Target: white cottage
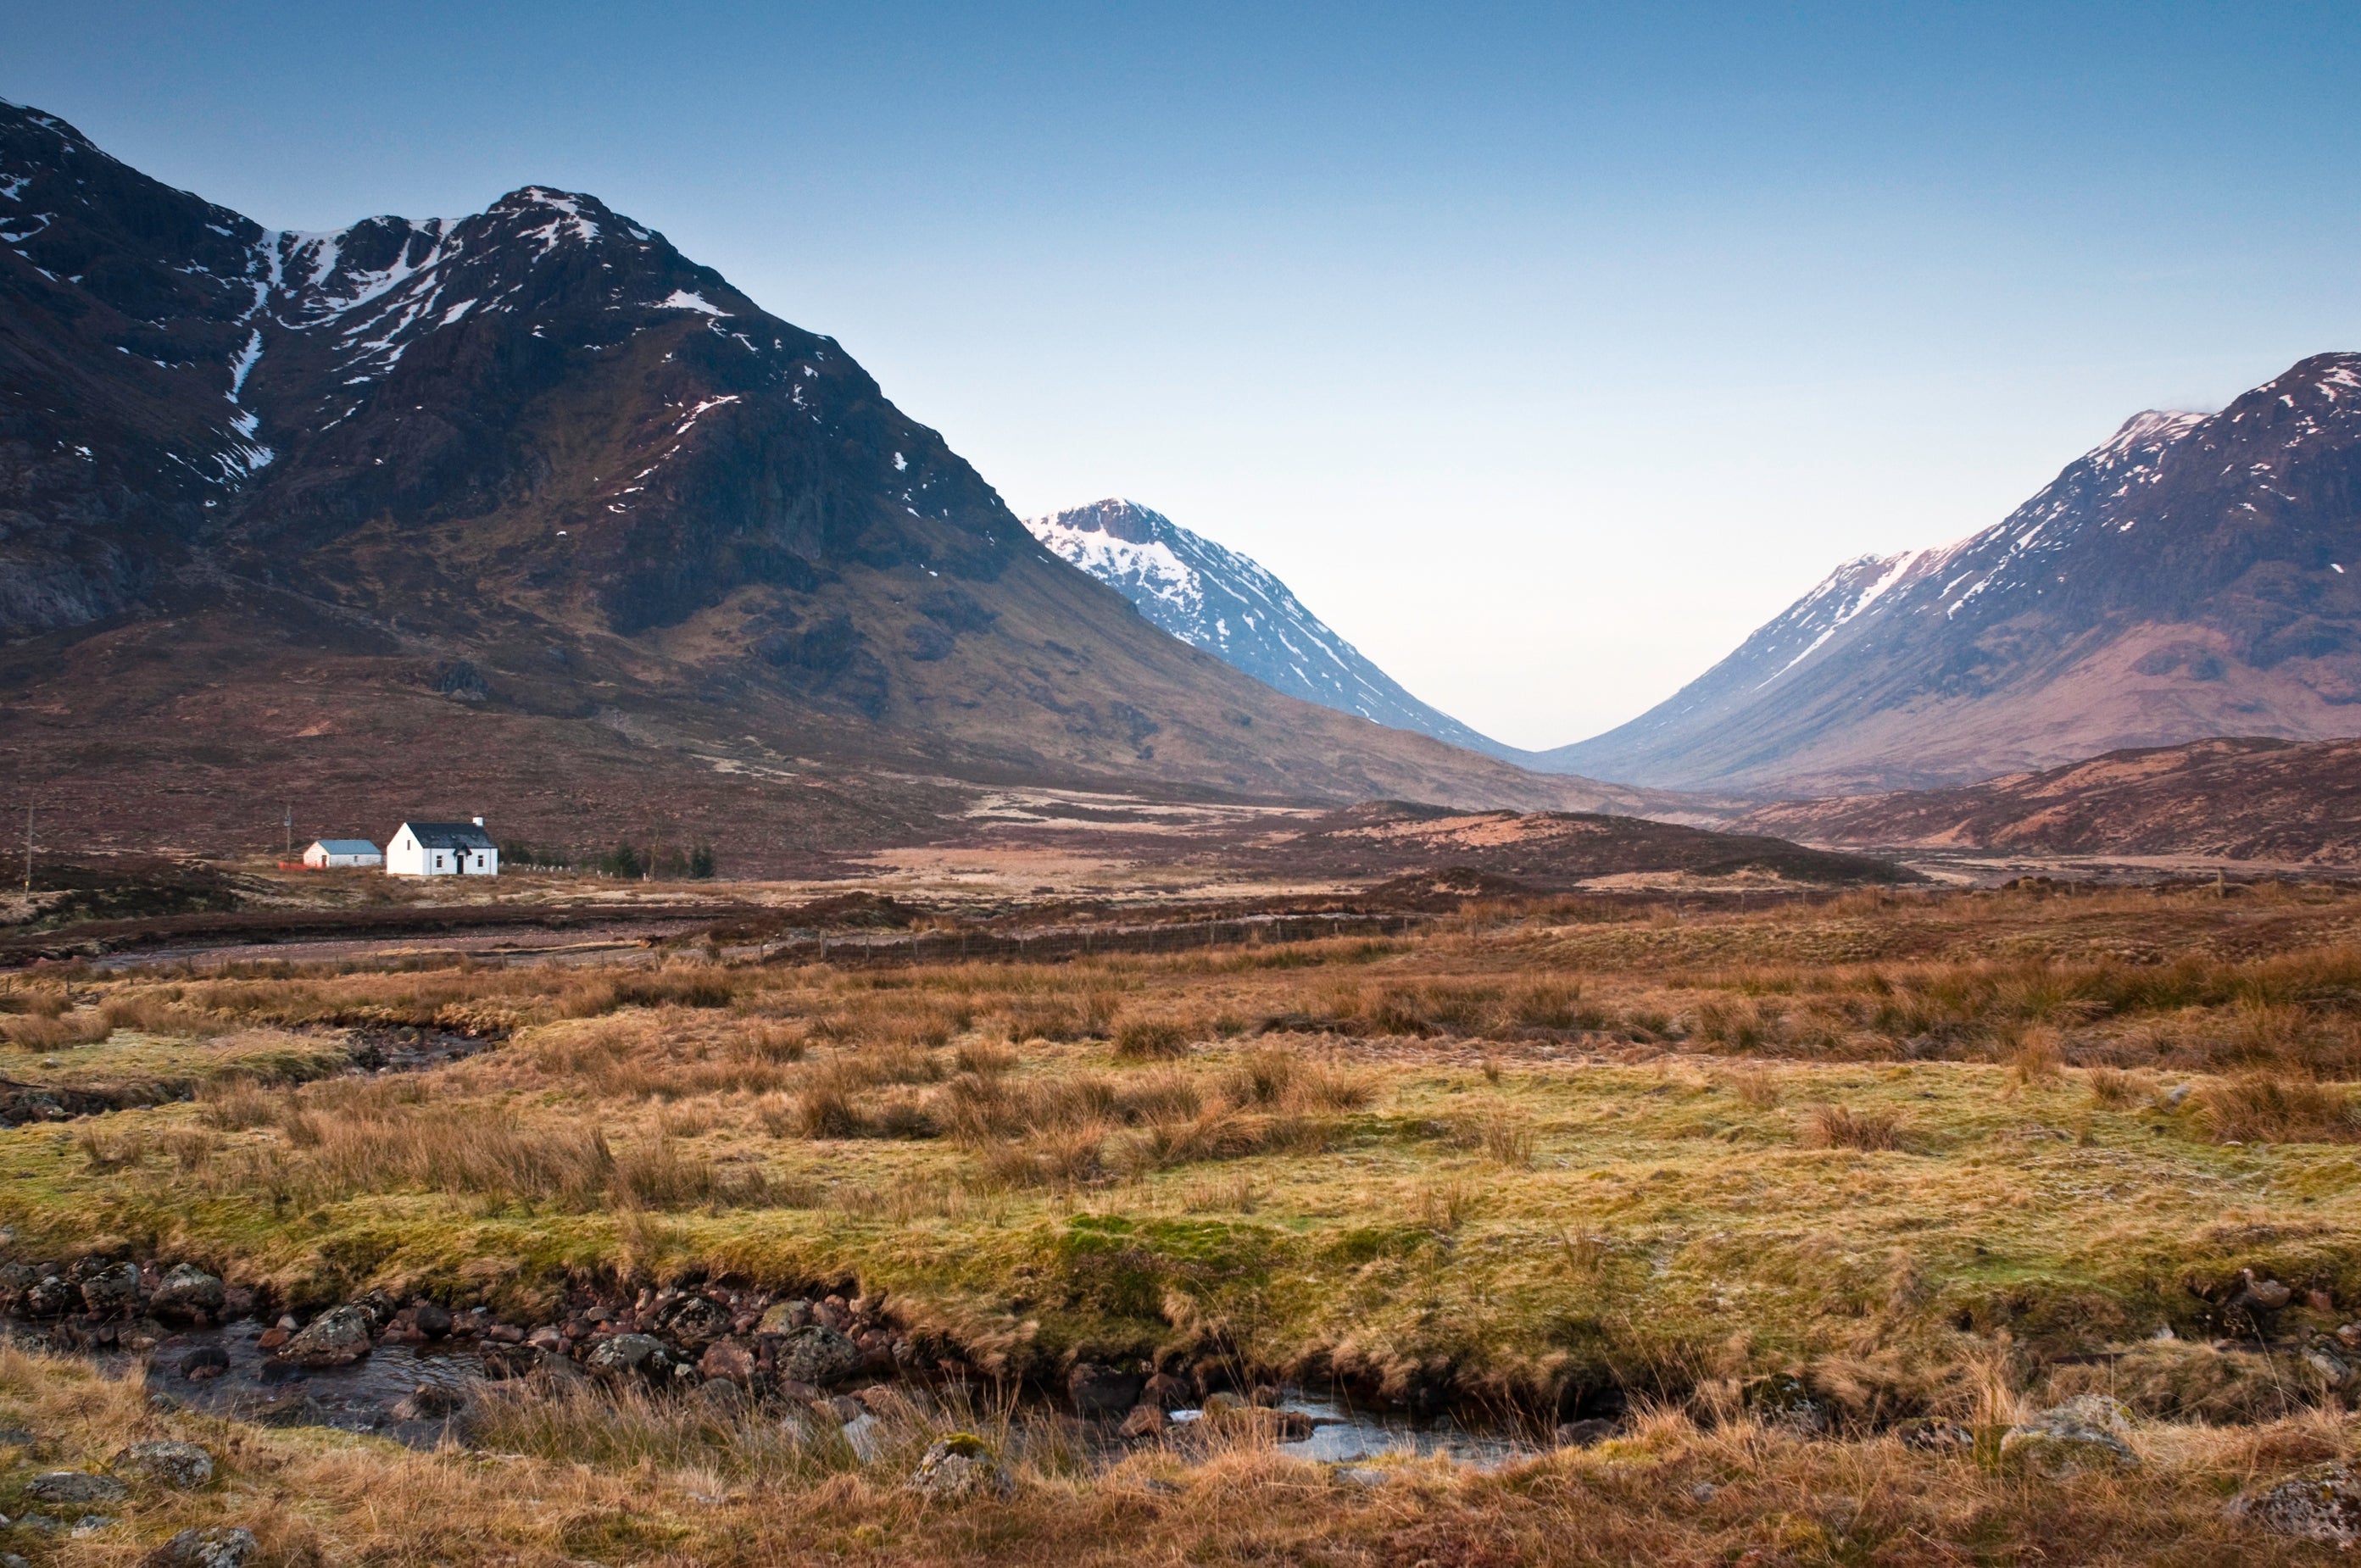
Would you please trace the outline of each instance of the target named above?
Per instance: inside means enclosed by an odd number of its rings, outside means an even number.
[[[469,875],[498,875],[499,850],[485,830],[480,816],[469,823],[403,823],[391,838],[385,861],[388,874],[413,876]]]
[[[320,839],[313,842],[302,854],[302,862],[309,869],[324,869],[383,866],[385,857],[372,841],[355,839]]]

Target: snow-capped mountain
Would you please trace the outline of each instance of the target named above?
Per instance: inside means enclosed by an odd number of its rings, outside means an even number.
[[[1284,583],[1259,564],[1131,500],[1108,499],[1025,522],[1032,535],[1060,557],[1119,591],[1153,624],[1282,692],[1389,727],[1414,731],[1514,761],[1523,756],[1420,701],[1301,603]]]
[[[1827,793],[1956,784],[2043,768],[2126,747],[2170,745],[2222,733],[2315,740],[2361,733],[2361,355],[2310,357],[2214,414],[2150,411],[2135,416],[2003,522],[1949,547],[1851,560],[1675,697],[1615,731],[1545,754],[1549,763],[1592,775],[1663,786]]]
[[[920,780],[1094,777],[1281,799],[1406,798],[1576,810],[1634,804],[1634,794],[1544,775],[1291,699],[1145,623],[1121,598],[1051,556],[939,433],[911,420],[835,341],[770,314],[720,275],[590,195],[529,184],[459,219],[371,218],[326,234],[283,233],[128,169],[56,116],[0,102],[0,752],[26,777],[75,778],[137,842],[236,842],[232,780],[300,773],[409,812],[472,769],[478,802],[537,795],[548,817],[522,832],[642,831],[723,776],[772,782],[729,811],[730,833],[783,857],[938,830],[951,800]],[[129,759],[93,775],[84,762],[100,752]],[[217,806],[214,839],[191,824]]]

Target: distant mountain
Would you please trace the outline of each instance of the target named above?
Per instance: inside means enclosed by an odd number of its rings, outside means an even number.
[[[1639,718],[1598,737],[1543,754],[1544,764],[1640,784],[1743,792],[1840,793],[1966,783],[2131,747],[2172,744],[2225,732],[2311,740],[2361,734],[2361,356],[2330,353],[2307,359],[2215,414],[2147,412],[2134,418],[2003,522],[1950,547],[1850,561],[1697,681]]]
[[[1031,534],[1057,555],[1122,593],[1152,623],[1281,692],[1334,709],[1517,762],[1527,755],[1493,740],[1416,698],[1301,603],[1284,583],[1256,561],[1212,541],[1134,501],[1112,498],[1025,522]]]
[[[1741,819],[1745,828],[1823,843],[1888,847],[1942,847],[2083,855],[2184,855],[2335,866],[2361,866],[2361,740],[2297,743],[2269,738],[2211,739],[2175,747],[2120,751],[2039,773],[2019,774],[1960,788],[1784,803],[1759,809]]]
[[[529,185],[462,219],[372,218],[328,234],[282,233],[126,168],[54,115],[0,104],[0,775],[54,782],[93,841],[209,849],[247,840],[262,795],[314,802],[329,832],[383,831],[402,816],[489,813],[536,844],[677,829],[789,860],[950,830],[962,782],[1110,780],[1267,798],[1342,802],[1381,795],[1529,808],[1629,809],[1634,793],[1549,777],[1290,699],[1146,625],[1119,598],[1051,557],[939,434],[909,420],[835,341],[782,322],[657,234],[585,194]]]

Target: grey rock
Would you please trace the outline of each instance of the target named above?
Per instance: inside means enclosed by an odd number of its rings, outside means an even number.
[[[188,1318],[199,1313],[218,1314],[224,1308],[226,1292],[222,1279],[193,1265],[181,1262],[164,1273],[150,1299],[150,1310],[160,1316]]]
[[[45,1535],[53,1534],[64,1528],[60,1520],[45,1514],[35,1512],[22,1516],[16,1522],[16,1528]]]
[[[241,1568],[258,1549],[255,1536],[244,1527],[226,1528],[183,1530],[148,1555],[143,1568]]]
[[[324,1312],[290,1338],[278,1353],[282,1359],[305,1366],[331,1366],[350,1365],[370,1352],[374,1316],[364,1307],[346,1304]]]
[[[13,1552],[0,1552],[0,1568],[31,1568],[30,1561],[20,1555]]]
[[[1955,1421],[1938,1418],[1922,1418],[1903,1421],[1894,1428],[1895,1434],[1905,1446],[1928,1453],[1969,1452],[1974,1448],[1974,1435],[1971,1430]]]
[[[602,1341],[594,1347],[586,1361],[590,1370],[607,1377],[659,1374],[670,1366],[670,1358],[661,1342],[650,1335],[623,1332]]]
[[[21,1299],[22,1310],[29,1317],[47,1318],[62,1315],[79,1303],[81,1294],[73,1282],[60,1276],[52,1275],[36,1280],[25,1289]]]
[[[2361,1543],[2361,1480],[2348,1464],[2341,1461],[2319,1464],[2238,1497],[2230,1505],[2229,1514],[2283,1535],[2347,1549]]]
[[[214,1459],[204,1448],[190,1442],[168,1440],[143,1442],[130,1445],[115,1455],[111,1466],[117,1474],[148,1479],[176,1489],[190,1490],[203,1486],[212,1480],[214,1471]]]
[[[27,1494],[38,1501],[55,1504],[107,1504],[122,1502],[129,1494],[126,1486],[113,1477],[82,1472],[60,1470],[44,1473],[34,1477],[27,1486]]]
[[[815,1323],[794,1332],[778,1348],[774,1362],[779,1373],[783,1377],[825,1388],[845,1380],[861,1367],[864,1355],[852,1339],[834,1329]]]
[[[909,1489],[932,1501],[963,1501],[977,1498],[1005,1498],[1014,1494],[1015,1485],[988,1445],[970,1433],[954,1433],[932,1442],[907,1481]]]
[[[2140,1461],[2126,1441],[2131,1426],[2128,1408],[2106,1395],[2082,1395],[2037,1414],[2003,1434],[2002,1454],[2054,1479],[2086,1472],[2104,1472],[2136,1467]]]
[[[112,1516],[91,1514],[83,1517],[71,1526],[69,1534],[74,1537],[85,1537],[98,1533],[117,1524],[119,1520]]]
[[[136,1308],[139,1299],[140,1276],[137,1265],[126,1261],[93,1268],[84,1275],[80,1283],[80,1293],[84,1307],[94,1314],[110,1315]]]
[[[449,1310],[428,1302],[414,1309],[412,1320],[418,1330],[431,1339],[438,1339],[448,1335],[453,1330],[455,1320]]]

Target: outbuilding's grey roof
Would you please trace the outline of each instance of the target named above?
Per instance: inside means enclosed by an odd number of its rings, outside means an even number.
[[[471,823],[439,823],[406,822],[402,826],[422,848],[436,850],[496,850],[497,846],[483,828]]]
[[[375,855],[379,853],[378,846],[371,841],[357,839],[323,839],[315,840],[315,846],[329,854],[351,855]]]

